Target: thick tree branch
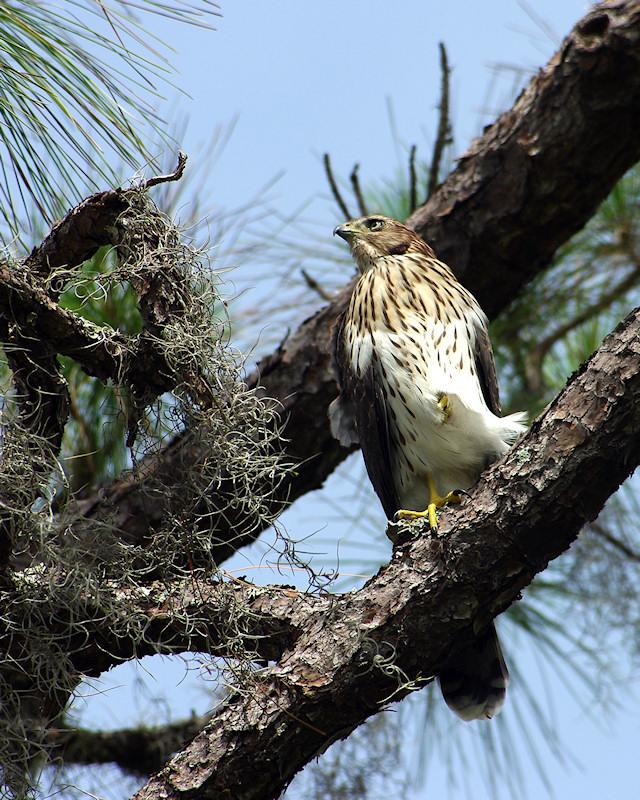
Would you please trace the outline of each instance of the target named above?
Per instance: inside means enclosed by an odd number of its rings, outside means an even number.
[[[0,265],[0,312],[10,321],[9,341],[15,337],[13,331],[19,330],[22,338],[33,346],[44,347],[51,358],[58,354],[72,357],[80,364],[86,373],[106,381],[110,378],[116,379],[123,369],[127,350],[131,345],[127,337],[109,328],[103,328],[58,305],[56,301],[35,282],[28,271],[13,269],[6,265]]]
[[[549,265],[557,247],[582,227],[624,172],[640,158],[640,138],[636,134],[635,120],[640,116],[640,1],[601,3],[578,23],[548,65],[536,75],[512,108],[474,142],[451,175],[409,221],[458,272],[491,317],[499,313],[535,274]],[[281,401],[288,421],[284,432],[292,458],[303,462],[296,476],[282,490],[291,501],[320,485],[348,453],[331,437],[325,411],[337,392],[330,359],[331,328],[350,292],[349,286],[329,305],[310,318],[271,355],[261,361],[249,382]],[[159,505],[145,512],[144,488],[125,478],[86,500],[84,510],[98,517],[117,509],[119,523],[135,537],[152,527],[164,513]],[[178,441],[167,450],[162,461],[145,466],[151,476],[157,469],[178,476],[180,459],[188,458],[188,443]],[[216,555],[220,560],[256,536],[238,537],[235,529]]]
[[[132,197],[158,184],[178,180],[182,177],[187,159],[186,154],[179,152],[176,170],[169,174],[151,177],[133,189],[114,189],[91,195],[70,212],[60,221],[56,223],[41,245],[34,248],[24,263],[26,270],[35,273],[39,279],[48,277],[54,270],[64,267],[70,270],[92,257],[99,248],[106,245],[117,246],[122,238],[118,223],[120,218],[130,207]]]
[[[178,378],[174,376],[157,341],[168,318],[183,310],[183,274],[163,252],[168,249],[175,261],[175,253],[163,238],[167,233],[167,225],[157,222],[164,219],[146,198],[145,193],[150,187],[181,178],[187,157],[181,152],[174,173],[152,177],[139,186],[97,193],[87,198],[56,224],[40,246],[34,249],[20,266],[0,265],[0,313],[2,340],[7,343],[7,356],[16,381],[23,386],[22,394],[32,406],[59,404],[62,408],[50,413],[52,432],[45,430],[54,448],[59,444],[68,406],[57,367],[56,355],[72,356],[88,375],[120,383],[125,381],[137,397],[154,397],[173,387]],[[122,250],[118,255],[125,261],[138,251],[154,254],[157,261],[155,270],[130,271],[127,277],[136,292],[145,326],[141,336],[128,337],[107,327],[100,327],[59,306],[57,300],[78,266],[105,245]],[[143,214],[148,228],[136,234],[134,227]]]
[[[344,736],[376,710],[389,694],[400,699],[414,680],[419,685],[438,672],[451,651],[509,605],[549,560],[563,551],[640,461],[640,308],[608,338],[508,456],[487,472],[464,505],[444,513],[439,537],[434,539],[402,530],[393,561],[359,592],[343,596],[311,596],[283,587],[257,588],[239,579],[221,586],[201,572],[175,584],[165,582],[132,588],[104,580],[97,601],[82,596],[82,625],[70,639],[65,620],[69,609],[48,609],[53,638],[64,637],[66,652],[77,672],[94,676],[129,658],[155,653],[202,651],[233,658],[240,646],[262,660],[278,661],[278,666],[261,672],[251,691],[231,700],[189,747],[141,796],[146,797],[180,797],[177,786],[207,786],[197,797],[215,796],[227,784],[234,799],[275,797],[307,759],[337,737]],[[24,593],[26,581],[52,580],[35,567],[14,575]],[[22,664],[20,639],[13,634],[10,664],[20,665],[30,675],[29,664]],[[255,766],[256,776],[238,767],[243,758]],[[182,768],[195,760],[204,772]]]
[[[623,173],[640,158],[640,142],[632,130],[640,108],[640,4],[639,0],[599,3],[574,27],[550,62],[535,75],[510,110],[504,113],[470,147],[438,192],[410,217],[410,223],[470,287],[490,317],[501,311],[530,279],[547,266],[558,246],[583,227]]]
[[[233,658],[240,646],[262,660],[277,661],[279,666],[261,671],[250,693],[230,700],[189,747],[141,797],[181,797],[176,787],[186,782],[193,791],[205,773],[205,789],[195,797],[213,796],[227,784],[234,798],[274,798],[306,760],[337,737],[343,736],[377,710],[387,696],[402,697],[413,680],[418,686],[438,672],[451,651],[509,605],[539,570],[570,545],[583,525],[595,517],[606,500],[640,461],[640,308],[610,335],[507,457],[490,469],[461,508],[449,509],[443,516],[438,538],[400,531],[400,542],[392,561],[358,593],[341,596],[304,594],[285,587],[255,587],[240,579],[221,584],[198,572],[183,581],[132,588],[104,581],[97,602],[82,598],[82,626],[70,641],[65,622],[68,609],[49,609],[53,636],[65,636],[65,650],[78,672],[94,676],[127,659],[155,653],[201,651]],[[52,579],[34,568],[15,575],[21,583]],[[126,638],[127,629],[146,631],[143,640]],[[20,640],[13,636],[14,663],[20,664]],[[196,760],[205,772],[184,770],[184,764]],[[255,766],[256,776],[238,767],[243,759]]]
[[[265,671],[252,692],[238,693],[217,711],[201,733],[136,795],[137,799],[232,797],[236,800],[265,800],[277,797],[303,765],[337,738],[342,738],[387,703],[432,680],[453,651],[517,599],[536,574],[572,544],[583,525],[596,517],[606,500],[640,463],[640,309],[636,309],[605,341],[512,451],[483,475],[468,501],[443,515],[439,536],[407,535],[391,561],[358,592],[337,598],[328,615],[314,614],[293,647],[284,654],[277,665]]]
[[[322,615],[329,607],[331,599],[302,595],[285,588],[257,589],[240,580],[223,588],[195,572],[188,580],[170,585],[159,583],[133,589],[105,581],[101,587],[101,601],[92,610],[87,600],[83,601],[84,628],[78,633],[77,647],[70,643],[67,649],[77,671],[95,675],[128,658],[160,652],[204,650],[224,656],[229,631],[219,626],[221,620],[233,617],[235,630],[248,647],[252,644],[259,657],[274,660],[295,641],[309,618]],[[617,403],[622,410],[617,411],[623,422],[630,413],[632,419],[622,433],[612,427],[615,421],[605,420],[597,430],[591,416],[588,429],[583,420],[573,423],[574,434],[592,438],[590,456],[599,453],[600,469],[607,473],[606,480],[598,475],[586,477],[586,468],[573,493],[587,490],[594,495],[594,484],[602,488],[598,508],[608,494],[618,486],[619,473],[609,468],[610,462],[620,462],[624,474],[632,470],[638,458],[637,411],[633,404],[637,398],[633,393],[640,381],[640,313],[635,311],[625,323],[618,334],[608,337],[584,371],[573,379],[508,461],[521,461],[521,480],[540,481],[540,488],[553,479],[555,454],[543,435],[552,436],[547,430],[552,421],[558,430],[553,434],[556,445],[563,442],[560,421],[578,410],[593,415],[608,403]],[[124,620],[138,620],[148,636],[135,648],[127,638],[110,633],[111,629],[122,630]],[[15,574],[20,583],[48,579],[36,568]],[[539,464],[527,461],[532,453],[542,453],[552,464],[538,477]],[[567,463],[561,469],[577,471],[574,461],[581,455],[578,450],[561,454]],[[123,620],[105,624],[105,608],[119,609]],[[500,489],[493,481],[495,493],[513,492],[513,479]],[[64,610],[51,608],[49,616],[52,620],[65,619]],[[517,514],[506,527],[519,525]],[[563,504],[572,496],[566,488]],[[579,495],[576,504],[588,508]],[[205,621],[194,627],[194,617]],[[476,494],[476,508],[483,508]],[[630,401],[631,409],[624,408]]]
[[[301,593],[287,587],[257,587],[242,580],[220,581],[212,580],[202,573],[197,572],[187,580],[158,582],[138,589],[124,588],[115,584],[103,588],[102,602],[87,613],[83,629],[78,635],[78,647],[69,646],[69,655],[78,672],[86,675],[97,676],[125,660],[161,653],[206,652],[212,655],[230,658],[237,657],[241,647],[244,654],[253,653],[259,660],[278,660],[286,649],[292,647],[313,614],[327,614],[333,602],[331,597]],[[126,621],[134,621],[145,631],[144,639],[133,644],[126,636],[114,634],[113,630],[126,630]],[[119,603],[119,618],[105,625],[105,608],[116,609],[115,600]],[[52,609],[52,619],[60,618],[55,614],[63,609]]]
[[[53,759],[59,759],[67,765],[115,764],[124,770],[136,775],[145,776],[158,769],[179,749],[202,729],[209,717],[194,715],[188,719],[155,727],[145,727],[131,728],[103,732],[65,726],[47,730],[47,743],[50,748]]]

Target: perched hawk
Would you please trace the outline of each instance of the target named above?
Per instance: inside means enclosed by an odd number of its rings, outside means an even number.
[[[472,487],[485,467],[504,453],[524,429],[522,413],[501,418],[494,359],[487,331],[487,319],[474,297],[459,283],[450,269],[436,258],[431,248],[414,232],[396,220],[377,215],[353,220],[337,227],[333,232],[347,241],[361,274],[348,307],[337,323],[334,352],[341,392],[329,409],[332,432],[344,445],[359,444],[374,488],[389,519],[427,517],[431,528],[437,529],[437,509],[448,503],[460,501],[460,491]],[[493,623],[470,647],[457,655],[438,678],[447,704],[465,720],[492,717],[503,704],[509,677]]]

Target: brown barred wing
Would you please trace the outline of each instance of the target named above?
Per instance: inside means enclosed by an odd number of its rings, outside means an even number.
[[[338,321],[334,338],[334,361],[339,380],[340,395],[331,405],[329,412],[333,434],[342,442],[348,441],[350,431],[354,430],[361,448],[369,478],[388,518],[392,520],[399,506],[393,479],[394,460],[387,405],[379,374],[379,369],[375,355],[366,371],[359,377],[354,374],[345,345],[343,315]]]
[[[478,377],[483,396],[488,408],[497,416],[501,416],[501,409],[495,363],[492,347],[488,334],[485,328],[477,324],[475,332],[475,363]]]

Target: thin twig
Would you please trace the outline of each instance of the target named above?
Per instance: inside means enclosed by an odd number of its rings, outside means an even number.
[[[329,302],[331,302],[333,298],[332,295],[327,292],[323,288],[304,268],[301,268],[301,272],[304,278],[307,285],[314,291],[323,299]]]
[[[159,184],[174,181],[179,181],[183,174],[188,157],[184,152],[179,151],[178,156],[178,160],[176,168],[174,172],[162,175],[153,176],[142,183],[140,188],[148,189]]]
[[[416,168],[416,154],[417,148],[415,144],[411,146],[409,158],[409,213],[413,213],[417,206],[417,191]]]
[[[446,147],[452,143],[452,133],[449,118],[449,109],[450,69],[446,50],[444,44],[439,42],[440,57],[441,83],[438,129],[431,160],[426,200],[431,196],[439,184],[439,175],[442,156]]]
[[[350,176],[350,180],[352,185],[353,191],[357,201],[360,213],[363,216],[368,216],[368,210],[362,193],[358,175],[359,165],[357,162],[354,166]]]
[[[340,208],[346,219],[351,219],[352,217],[344,200],[340,192],[334,177],[331,165],[329,153],[325,153],[323,157],[323,161],[327,178],[334,198]]]

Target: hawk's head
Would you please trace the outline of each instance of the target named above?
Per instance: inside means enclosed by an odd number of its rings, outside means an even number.
[[[333,232],[349,243],[354,258],[362,274],[373,267],[377,259],[390,256],[399,256],[408,253],[420,253],[434,258],[434,253],[421,237],[402,223],[390,218],[380,215],[375,215],[351,220],[336,227]]]

